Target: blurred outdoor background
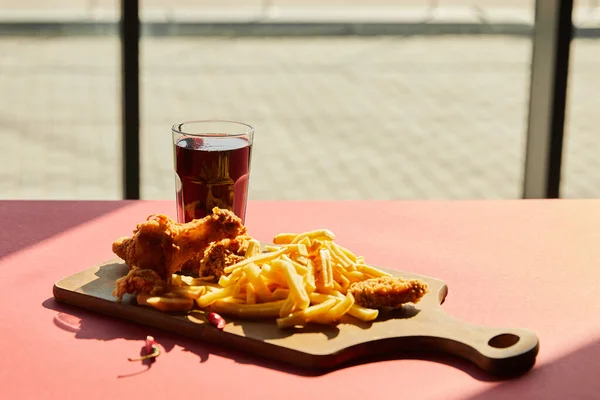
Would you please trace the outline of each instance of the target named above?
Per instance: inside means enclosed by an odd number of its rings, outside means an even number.
[[[216,118],[242,121],[256,127],[250,183],[250,199],[508,199],[521,197],[528,106],[534,0],[145,0],[139,2],[142,31],[140,63],[141,105],[141,196],[145,199],[175,199],[170,126],[178,121]],[[0,199],[121,199],[121,126],[120,47],[118,31],[109,27],[120,17],[119,0],[0,0]],[[600,38],[591,35],[575,38],[572,43],[561,197],[600,197]],[[573,16],[576,27],[600,29],[600,7],[597,1],[576,1]],[[258,28],[250,33],[235,29],[235,21],[256,21]],[[388,21],[394,29],[369,30],[369,21]],[[259,25],[266,21],[279,22],[276,33],[273,27]],[[233,21],[229,31],[213,26]],[[340,26],[351,27],[344,35],[335,30]],[[347,23],[329,28],[327,22]],[[191,30],[184,32],[178,26],[183,23]]]

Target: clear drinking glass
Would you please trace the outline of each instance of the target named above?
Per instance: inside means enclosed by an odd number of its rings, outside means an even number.
[[[185,122],[173,125],[172,130],[176,184],[177,214],[178,222],[188,222],[194,219],[202,218],[212,213],[212,208],[217,207],[232,211],[245,222],[245,218],[254,130],[252,126],[239,122],[215,120]]]

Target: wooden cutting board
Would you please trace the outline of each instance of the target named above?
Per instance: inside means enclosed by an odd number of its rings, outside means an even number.
[[[407,305],[402,309],[381,313],[378,319],[370,324],[349,317],[337,326],[324,326],[318,325],[290,330],[279,330],[274,320],[240,320],[227,317],[228,322],[223,331],[218,330],[207,322],[203,311],[193,311],[187,314],[175,315],[136,305],[134,297],[127,295],[120,304],[111,294],[116,280],[126,274],[127,266],[119,260],[115,260],[83,271],[56,282],[53,289],[55,300],[98,312],[227,346],[247,352],[303,367],[322,369],[337,367],[349,361],[380,354],[396,354],[400,357],[407,352],[440,352],[457,356],[470,361],[491,374],[499,376],[512,376],[524,373],[534,365],[539,346],[538,337],[527,329],[486,327],[467,324],[448,315],[441,307],[447,293],[447,286],[443,281],[423,276],[392,270],[386,270],[393,275],[424,280],[429,284],[429,292],[417,305]]]

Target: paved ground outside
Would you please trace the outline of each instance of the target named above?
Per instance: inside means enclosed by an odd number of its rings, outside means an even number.
[[[492,6],[526,8],[532,8],[535,0],[172,0],[168,1],[162,0],[139,0],[140,9],[168,9],[172,10],[187,9],[193,9],[230,7],[234,8],[247,7],[263,8],[268,7],[326,7],[347,8],[355,6],[387,7],[394,6],[470,6],[479,7]],[[0,0],[0,7],[6,10],[57,10],[61,11],[68,10],[83,10],[116,9],[120,8],[121,0],[54,0],[50,2],[43,0]],[[574,5],[579,6],[597,6],[595,0],[575,0]]]
[[[294,38],[144,38],[142,48],[142,196],[146,199],[172,199],[174,195],[170,126],[177,121],[201,118],[228,118],[256,125],[250,195],[251,199],[435,199],[516,198],[520,196],[527,109],[531,44],[528,38],[489,36]],[[118,199],[121,195],[119,44],[116,37],[0,38],[0,134],[3,152],[0,161],[0,197],[36,199]],[[563,188],[563,197],[600,197],[600,95],[600,42],[596,39],[576,39],[572,51]]]

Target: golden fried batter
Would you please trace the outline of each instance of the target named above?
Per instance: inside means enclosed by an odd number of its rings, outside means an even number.
[[[369,308],[379,308],[390,307],[395,308],[400,307],[405,303],[417,303],[428,291],[428,286],[426,283],[416,279],[407,280],[396,277],[384,276],[350,284],[348,291],[354,296],[356,304]]]
[[[200,276],[213,276],[217,279],[224,274],[223,269],[227,266],[232,265],[244,259],[244,256],[248,247],[248,242],[251,238],[245,235],[241,235],[233,239],[224,239],[220,241],[212,243],[207,247],[201,260],[198,272]]]
[[[146,293],[155,296],[164,293],[166,289],[166,282],[154,271],[150,269],[131,268],[127,275],[121,278],[116,281],[116,286],[112,294],[120,300],[121,300],[125,293]]]
[[[216,281],[223,274],[222,271],[226,266],[232,265],[240,261],[244,258],[248,245],[248,241],[252,238],[245,234],[232,239],[224,239],[220,241],[211,243],[202,253],[196,254],[182,265],[182,272],[189,274],[196,274],[202,277],[214,276]]]
[[[234,238],[247,232],[240,218],[230,211],[217,208],[213,208],[213,214],[204,218],[181,224],[175,222],[164,215],[150,215],[146,221],[136,226],[133,237],[118,238],[112,245],[113,252],[125,261],[130,268],[150,269],[155,271],[162,279],[169,280],[173,273],[181,270],[184,263],[196,255],[203,253],[210,243],[227,238]]]

